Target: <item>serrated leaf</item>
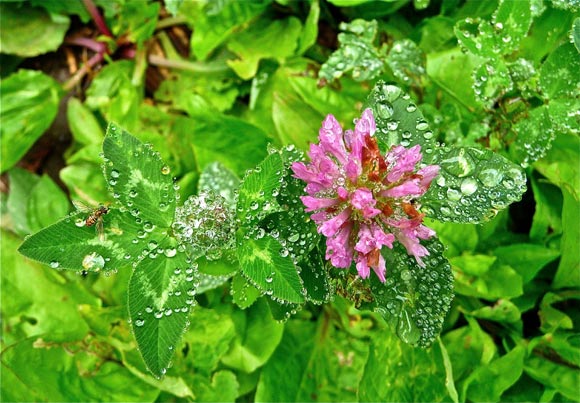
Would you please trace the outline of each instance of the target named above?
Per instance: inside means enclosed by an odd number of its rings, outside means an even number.
[[[388,84],[383,81],[378,81],[366,100],[364,108],[372,108],[377,128],[376,136],[388,149],[393,145],[402,145],[406,147],[410,147],[419,144],[423,153],[425,162],[429,164],[435,143],[434,134],[418,107],[402,89],[396,85]]]
[[[284,249],[280,243],[270,235],[266,234],[262,238],[254,239],[247,239],[243,238],[238,240],[238,257],[242,271],[249,280],[263,292],[269,295],[273,298],[288,302],[299,303],[304,302],[304,292],[302,282],[298,274],[297,269],[290,257],[284,254]]]
[[[392,250],[383,252],[386,262],[387,271],[386,282],[382,284],[375,276],[371,276],[371,290],[375,299],[374,308],[391,326],[396,332],[400,339],[407,343],[425,348],[432,344],[441,331],[443,321],[449,309],[453,296],[453,278],[451,267],[443,255],[444,247],[436,237],[421,242],[431,254],[424,258],[425,268],[420,267],[414,257],[410,256],[405,248],[399,244],[395,244]]]
[[[56,50],[60,46],[69,27],[70,23],[70,19],[66,16],[59,14],[50,14],[45,10],[19,4],[11,4],[4,2],[0,6],[0,23],[2,30],[0,36],[0,52],[10,54],[14,54],[24,57],[30,57]]]
[[[425,66],[426,62],[424,53],[411,39],[403,39],[394,42],[392,47],[389,52],[386,61],[395,76],[404,83],[408,85],[413,84],[420,85],[422,77],[425,75]]]
[[[302,261],[299,265],[301,267],[300,276],[304,284],[307,300],[316,304],[321,304],[329,301],[331,297],[331,287],[329,283],[328,275],[325,269],[325,265],[322,260],[323,252],[318,248],[314,248],[306,259]]]
[[[110,123],[107,132],[103,145],[103,150],[105,159],[104,174],[114,195],[118,195],[118,199],[128,210],[135,219],[143,223],[143,227],[169,227],[173,221],[176,204],[176,192],[173,186],[173,180],[170,174],[170,168],[164,164],[158,152],[153,151],[151,146],[144,144],[114,123]]]
[[[85,221],[90,213],[78,212],[67,217],[27,238],[18,249],[24,256],[59,269],[67,269],[79,271],[112,271],[121,269],[131,264],[146,247],[142,244],[141,237],[138,235],[142,229],[129,214],[112,207],[108,213],[102,216],[104,233],[100,237],[96,230],[96,225],[87,227]],[[143,233],[143,238],[147,236]]]
[[[545,105],[538,108],[534,108],[528,112],[526,118],[519,121],[513,126],[513,130],[517,137],[513,143],[509,146],[509,151],[514,161],[520,162],[521,165],[525,167],[543,157],[551,147],[555,136],[548,110],[548,106]]]
[[[177,250],[175,240],[168,238],[157,246],[165,251],[153,250],[135,265],[128,287],[128,307],[133,331],[142,357],[148,368],[157,378],[164,375],[176,348],[189,324],[189,313],[195,302],[195,282],[197,274],[197,266],[190,261],[186,254]]]
[[[503,54],[509,54],[517,49],[521,40],[525,37],[532,23],[532,18],[530,0],[501,0],[497,9],[492,17],[492,23],[495,30],[495,34],[496,38],[500,44]]]
[[[243,180],[240,186],[237,207],[237,216],[242,225],[242,234],[249,230],[253,231],[258,223],[268,214],[279,211],[280,207],[276,199],[279,192],[284,171],[281,157],[279,153],[273,153],[268,156],[254,171],[250,171]]]
[[[2,139],[0,161],[1,165],[0,169],[1,173],[12,167],[20,159],[51,124],[57,114],[61,91],[60,85],[53,79],[39,71],[25,70],[19,70],[18,72],[0,81],[0,102],[2,106],[0,113],[0,135]]]
[[[496,100],[504,94],[510,91],[513,87],[513,83],[507,65],[500,60],[493,60],[484,63],[472,72],[474,91],[477,100],[481,102],[487,109],[491,108]]]
[[[580,93],[580,58],[578,52],[571,43],[565,43],[552,52],[542,65],[540,72],[540,86],[549,99],[562,98],[576,98]]]
[[[423,204],[421,211],[427,215],[440,221],[448,221],[460,223],[480,223],[490,219],[511,203],[520,199],[526,188],[526,178],[522,169],[501,156],[491,151],[472,147],[457,147],[453,148],[436,148],[430,163],[441,166],[439,174],[421,200]]]
[[[259,289],[258,289],[253,285],[241,274],[237,274],[232,278],[231,287],[231,293],[233,301],[236,305],[242,309],[245,309],[252,305],[262,294]]]
[[[225,199],[231,207],[235,207],[235,194],[240,182],[239,178],[225,166],[219,162],[214,162],[205,167],[200,176],[198,186],[200,193],[204,191],[212,191]]]
[[[338,41],[341,43],[339,49],[334,52],[322,66],[319,72],[319,77],[331,81],[337,79],[347,72],[352,71],[352,78],[356,81],[362,81],[371,80],[377,77],[382,71],[383,67],[382,56],[378,50],[374,46],[373,42],[377,32],[377,24],[376,20],[368,21],[357,19],[349,23],[342,22],[339,27],[343,32],[338,35]]]

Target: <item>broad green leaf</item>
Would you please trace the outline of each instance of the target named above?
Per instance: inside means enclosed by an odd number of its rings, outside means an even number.
[[[224,198],[230,206],[235,207],[236,199],[236,191],[239,185],[240,179],[222,164],[218,162],[214,162],[205,167],[200,176],[198,186],[200,192],[205,191],[212,191]]]
[[[83,145],[94,144],[102,144],[104,133],[97,119],[91,111],[77,98],[71,97],[67,104],[67,120],[71,131],[76,141]]]
[[[550,148],[555,137],[552,123],[550,117],[548,107],[542,106],[528,111],[526,118],[519,121],[514,125],[512,129],[517,136],[514,142],[510,145],[509,150],[513,160],[518,162],[525,167],[541,158],[545,156],[547,152]]]
[[[176,203],[176,193],[169,167],[165,165],[158,153],[152,150],[151,146],[144,144],[114,123],[109,123],[103,147],[105,161],[104,168],[104,173],[113,194],[127,209],[137,224],[142,224],[143,231],[150,232],[157,226],[162,227],[169,227],[173,221]]]
[[[239,389],[239,384],[235,374],[233,372],[226,370],[220,370],[212,374],[211,380],[203,376],[195,374],[192,381],[196,394],[196,400],[202,402],[229,402],[234,403],[240,394]]]
[[[436,221],[427,218],[424,222],[426,226],[435,230],[439,239],[446,246],[445,256],[449,258],[460,255],[464,252],[473,252],[476,248],[479,242],[479,236],[475,226],[468,224],[462,224]]]
[[[536,179],[534,175],[531,175],[531,183],[536,207],[534,213],[532,224],[529,235],[532,240],[537,241],[543,241],[550,233],[560,234],[562,231],[562,222],[561,218],[562,212],[563,198],[562,193],[558,187],[545,181]]]
[[[119,36],[124,35],[132,42],[136,43],[139,47],[143,46],[144,41],[150,39],[155,31],[159,16],[160,4],[156,3],[149,3],[129,2],[124,4],[119,13],[112,24],[112,29],[115,34]]]
[[[409,147],[419,144],[426,163],[431,162],[435,144],[434,134],[418,107],[402,89],[394,85],[378,81],[366,100],[365,107],[372,108],[377,128],[376,137],[386,145],[387,149],[394,145],[401,145]]]
[[[373,43],[377,32],[377,23],[375,20],[371,21],[366,21],[362,19],[356,19],[350,23],[342,22],[339,26],[342,32],[338,35],[338,39],[340,46],[328,59],[322,66],[319,72],[319,77],[328,81],[332,81],[338,79],[347,72],[352,71],[352,78],[357,81],[362,81],[371,80],[377,77],[382,71],[383,65],[381,52],[377,50]]]
[[[69,200],[61,189],[47,176],[43,175],[33,188],[26,201],[27,209],[27,222],[31,231],[37,231],[57,221],[58,217],[64,216],[69,210]]]
[[[315,44],[318,36],[318,26],[320,14],[320,7],[319,0],[312,0],[310,5],[310,9],[308,15],[301,33],[298,39],[298,47],[296,52],[299,56],[302,54]]]
[[[496,38],[500,41],[503,54],[509,54],[518,49],[521,39],[525,37],[533,21],[532,17],[530,0],[500,0],[499,5],[492,18],[492,23],[495,30]]]
[[[39,71],[27,70],[19,70],[19,71],[0,81],[0,102],[2,106],[0,113],[2,124],[0,128],[0,135],[2,139],[0,159],[1,165],[0,171],[3,172],[15,165],[41,135],[48,129],[57,114],[61,93],[60,85],[50,77]],[[3,26],[2,33],[6,31]]]
[[[443,380],[446,373],[440,349],[438,344],[427,350],[417,349],[407,345],[388,334],[383,334],[373,337],[365,369],[358,391],[359,402],[375,402],[382,401],[402,402],[445,401],[449,400],[448,392]]]
[[[488,267],[482,267],[480,274],[470,273],[466,270],[474,268],[463,265],[469,262],[470,263],[469,259],[456,258],[450,259],[454,269],[455,279],[455,289],[458,294],[477,297],[492,300],[499,298],[507,298],[519,296],[523,294],[523,284],[522,277],[513,269],[496,261]]]
[[[237,274],[232,278],[231,289],[231,294],[234,302],[240,309],[245,309],[252,305],[262,294],[259,289],[254,286],[241,274]]]
[[[245,171],[258,165],[267,155],[266,148],[268,141],[266,133],[258,127],[243,120],[230,116],[214,113],[208,113],[193,119],[187,118],[177,119],[174,126],[175,133],[188,140],[183,147],[192,147],[195,153],[195,158],[199,167],[204,167],[216,161],[220,162],[238,176],[243,175]]]
[[[158,397],[159,390],[136,377],[127,369],[111,358],[107,349],[96,338],[74,344],[69,343],[63,344],[44,342],[43,339],[29,338],[12,345],[2,352],[3,375],[2,384],[3,399],[12,395],[15,401],[83,401],[88,402],[117,401],[132,402],[153,401]],[[17,380],[17,387],[6,385],[4,378],[8,372],[12,375],[9,379]],[[12,390],[6,397],[4,391]],[[24,395],[17,395],[19,390]]]
[[[72,214],[28,237],[18,249],[20,253],[29,258],[48,265],[56,269],[66,269],[78,271],[98,272],[103,271],[108,272],[120,270],[128,267],[147,246],[148,237],[158,235],[144,232],[141,225],[137,224],[134,218],[127,213],[115,208],[110,208],[107,214],[102,215],[103,227],[103,235],[97,234],[96,225],[86,226],[86,220],[92,213],[78,212]]]
[[[562,132],[579,135],[580,133],[580,115],[573,113],[576,110],[580,110],[580,97],[574,98],[560,98],[551,100],[548,106],[549,115],[553,128],[556,133]]]
[[[535,163],[534,167],[554,184],[562,189],[568,184],[568,190],[580,196],[580,171],[577,167],[577,163],[580,159],[580,137],[578,136],[565,133],[559,133],[556,137],[551,148],[545,157]]]
[[[552,286],[555,288],[576,287],[580,287],[580,277],[578,274],[580,271],[580,251],[578,247],[580,243],[580,228],[578,224],[580,221],[580,199],[577,192],[568,185],[564,185],[562,189],[564,198],[562,217],[562,226],[563,234],[561,244],[561,250],[562,256]]]
[[[267,234],[261,238],[253,239],[242,239],[238,241],[238,247],[237,251],[242,273],[258,288],[263,292],[275,299],[287,302],[298,303],[304,302],[304,297],[305,291],[303,287],[302,281],[297,272],[297,268],[279,241],[274,238],[271,235]]]
[[[543,341],[535,350],[530,351],[524,363],[524,371],[532,378],[543,384],[545,388],[550,388],[556,390],[564,396],[563,400],[576,401],[580,401],[580,392],[576,385],[580,384],[580,371],[577,370],[578,364],[577,359],[572,362],[574,356],[578,357],[578,350],[576,349],[575,354],[569,354],[563,357],[555,354],[550,342]],[[530,347],[536,344],[531,342]]]
[[[30,3],[35,7],[42,7],[52,15],[58,14],[75,15],[79,16],[82,22],[86,24],[87,22],[91,20],[91,17],[83,3],[76,0],[63,0],[56,2],[41,0],[32,0]],[[102,0],[96,0],[96,4],[102,3]]]
[[[221,44],[236,31],[251,21],[266,9],[271,0],[263,0],[255,2],[242,2],[231,0],[218,3],[184,2],[180,8],[180,14],[184,15],[191,23],[195,28],[191,42],[191,48],[196,57],[201,60],[205,60],[213,50]]]
[[[128,293],[128,306],[132,327],[139,350],[149,370],[158,378],[164,375],[177,346],[189,324],[189,313],[195,302],[194,298],[196,285],[197,266],[189,260],[185,254],[177,250],[175,241],[169,238],[158,244],[157,248],[152,250],[135,265],[129,284]]]
[[[535,10],[541,15],[534,15],[533,25],[526,37],[522,39],[519,47],[519,51],[522,56],[534,61],[539,65],[548,56],[565,41],[569,34],[574,17],[573,13],[568,12],[551,7],[544,7],[544,3],[540,3],[536,2]]]
[[[262,370],[256,392],[256,401],[289,402],[310,402],[314,401],[351,402],[357,401],[356,392],[363,371],[365,358],[368,350],[367,342],[357,339],[345,332],[337,331],[334,326],[324,327],[326,320],[321,317],[318,322],[318,326],[313,322],[296,320],[288,322],[284,329],[284,335],[276,351]]]
[[[578,301],[573,300],[580,300],[580,292],[572,290],[569,291],[563,291],[559,293],[554,293],[550,292],[546,293],[540,304],[539,317],[541,321],[541,325],[540,329],[545,333],[553,333],[560,329],[572,330],[574,327],[574,323],[573,319],[577,318],[569,315],[575,315],[575,312],[564,312],[566,306],[563,302],[568,300],[568,305]],[[559,303],[560,310],[553,305]]]
[[[510,266],[518,272],[522,277],[524,284],[532,280],[541,269],[554,260],[560,255],[559,251],[553,249],[549,249],[541,245],[529,244],[511,244],[513,245],[499,247],[494,250],[493,254],[498,257],[501,262]]]
[[[400,80],[404,84],[409,85],[413,84],[420,85],[422,79],[426,72],[425,68],[426,62],[424,52],[411,40],[406,38],[394,42],[386,58],[386,62],[393,72],[394,76]]]
[[[469,401],[477,401],[496,402],[500,401],[502,393],[515,383],[522,373],[526,350],[523,346],[519,345],[501,357],[496,359],[486,366],[481,366],[476,368],[469,378],[463,385],[464,390],[466,390],[466,396]]]
[[[573,23],[571,36],[572,40],[573,43],[576,48],[576,49],[580,54],[580,17],[576,17]]]
[[[10,233],[2,231],[0,238],[2,251],[0,263],[2,267],[1,273],[2,289],[1,302],[3,342],[5,346],[16,343],[25,337],[36,336],[42,336],[45,340],[66,342],[80,340],[86,336],[89,329],[79,312],[78,308],[80,304],[100,305],[100,301],[80,284],[80,279],[76,278],[68,279],[63,275],[49,270],[20,256],[16,251],[20,240]]]
[[[184,335],[182,343],[188,347],[187,356],[182,359],[187,360],[194,368],[211,371],[217,367],[220,359],[228,350],[231,343],[235,336],[235,331],[234,324],[229,316],[213,310],[197,307],[191,316],[191,324],[188,331]],[[182,354],[183,349],[178,349],[178,355]]]
[[[516,323],[521,320],[521,314],[517,306],[507,299],[500,299],[492,306],[486,306],[469,312],[470,315],[479,318],[498,322],[511,323]]]
[[[57,50],[62,43],[66,32],[70,24],[70,19],[66,16],[58,14],[50,14],[44,10],[26,5],[3,2],[0,6],[0,24],[2,28],[0,36],[0,53],[13,54],[24,57],[31,57]]]
[[[450,261],[453,266],[459,268],[462,274],[476,276],[480,276],[488,272],[497,260],[497,258],[493,256],[483,255],[476,255],[464,254],[464,255],[451,258]]]
[[[251,373],[269,361],[271,356],[280,342],[284,328],[282,324],[273,320],[267,304],[264,298],[260,298],[250,307],[244,311],[238,310],[234,310],[232,317],[236,328],[236,336],[227,353],[222,358],[222,363],[231,368],[237,369],[245,373]]]
[[[419,266],[414,257],[410,256],[405,248],[398,243],[394,246],[392,250],[383,252],[388,270],[385,283],[381,283],[376,276],[371,276],[371,288],[374,299],[374,311],[380,314],[404,342],[424,348],[429,347],[440,333],[443,322],[448,311],[453,297],[453,283],[451,267],[443,256],[444,246],[435,238],[421,242],[429,252],[429,256],[422,259],[426,267]]]
[[[292,17],[282,20],[275,20],[261,19],[257,22],[249,26],[249,28],[233,37],[229,40],[228,49],[234,53],[239,58],[232,60],[228,60],[228,64],[236,73],[240,77],[245,80],[249,79],[255,76],[258,69],[258,65],[261,59],[275,59],[280,62],[294,54],[301,30],[301,23],[297,18]]]
[[[439,165],[441,169],[438,176],[433,182],[429,190],[421,199],[423,206],[421,211],[429,217],[442,221],[449,221],[461,223],[479,223],[491,219],[501,210],[505,208],[511,203],[519,200],[526,189],[526,178],[522,169],[501,156],[489,150],[470,147],[457,147],[453,148],[436,148],[429,163]]]
[[[501,50],[499,43],[499,38],[496,37],[497,32],[488,21],[477,18],[466,18],[468,19],[458,21],[455,26],[454,30],[460,45],[463,49],[475,55],[485,58],[490,58],[499,54]]]
[[[309,143],[315,143],[320,125],[324,117],[297,96],[290,93],[285,93],[277,91],[273,94],[272,117],[282,145],[292,144],[303,150],[308,149]]]
[[[97,205],[105,201],[104,198],[108,194],[106,182],[101,167],[102,159],[97,154],[98,163],[78,162],[64,167],[60,172],[60,178],[67,186],[71,194],[71,199],[82,200],[89,205]]]
[[[138,115],[138,109],[141,102],[142,95],[140,90],[132,84],[131,78],[135,67],[135,62],[127,60],[113,62],[108,64],[100,70],[98,75],[94,78],[86,92],[86,98],[85,105],[90,108],[99,110],[108,122],[116,122],[123,125],[127,130],[135,130],[137,125]]]
[[[569,97],[571,98],[578,97],[580,93],[580,58],[578,52],[571,43],[565,43],[551,53],[543,64],[540,71],[540,85],[544,92],[549,99]]]

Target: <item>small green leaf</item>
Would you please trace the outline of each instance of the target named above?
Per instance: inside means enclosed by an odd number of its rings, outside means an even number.
[[[518,323],[521,319],[521,315],[520,311],[516,305],[507,299],[500,299],[492,306],[486,306],[469,312],[470,315],[478,318],[506,323]]]
[[[284,254],[284,249],[280,243],[270,235],[268,234],[258,239],[240,239],[237,252],[239,261],[243,273],[252,283],[262,291],[273,298],[287,302],[300,303],[304,302],[304,290],[302,282],[298,274],[297,269],[291,258]]]
[[[580,93],[580,58],[578,52],[571,43],[565,43],[551,53],[543,64],[540,71],[540,85],[546,95],[549,99],[562,98],[568,97],[573,98],[577,97]]]
[[[231,294],[234,302],[240,309],[245,309],[252,305],[262,294],[259,289],[254,286],[241,274],[238,274],[233,277],[231,285]]]
[[[290,93],[286,93],[277,91],[273,93],[272,117],[282,144],[292,144],[301,149],[307,149],[310,143],[316,142],[316,134],[324,117],[316,111],[296,95]]]
[[[580,210],[579,208],[580,202],[578,194],[572,190],[570,186],[566,185],[563,188],[564,201],[562,217],[563,231],[563,235],[561,243],[561,250],[562,256],[552,286],[555,288],[580,287],[580,277],[578,274],[580,271],[580,251],[578,247],[580,244],[580,227],[578,224],[580,221]]]
[[[576,291],[564,291],[559,293],[554,293],[550,292],[546,293],[540,304],[539,317],[541,321],[541,325],[540,329],[545,333],[553,333],[559,329],[573,330],[574,326],[573,318],[563,311],[554,307],[553,305],[560,302],[560,306],[565,307],[562,301],[568,301],[568,303],[572,303],[576,300],[580,300],[580,293]]]
[[[490,219],[511,203],[520,199],[526,188],[526,178],[522,169],[501,156],[489,150],[470,147],[458,147],[454,148],[440,148],[436,149],[430,163],[439,165],[441,169],[438,176],[432,183],[430,188],[420,201],[424,204],[421,211],[429,217],[442,221],[448,221],[462,223],[480,223]]]
[[[177,346],[189,324],[189,313],[195,302],[195,281],[197,274],[197,266],[189,260],[185,254],[176,250],[176,243],[169,238],[158,244],[158,249],[150,250],[148,254],[136,264],[128,286],[128,306],[132,327],[139,350],[148,368],[157,378],[164,375]]]
[[[571,35],[573,44],[574,43],[575,48],[580,54],[580,17],[577,17],[574,21],[573,23]]]
[[[548,264],[556,259],[561,253],[557,250],[549,249],[542,245],[528,244],[513,244],[508,246],[504,246],[497,248],[493,251],[494,255],[498,257],[502,263],[507,264],[516,270],[522,277],[524,284],[532,280],[540,270]]]
[[[527,34],[532,22],[531,5],[529,0],[519,0],[515,1],[509,0],[500,0],[499,5],[492,17],[492,23],[495,30],[495,37],[501,45],[503,54],[508,54],[518,49],[519,43]]]
[[[411,39],[402,39],[394,42],[387,56],[386,61],[396,78],[407,85],[415,84],[420,85],[422,79],[426,72],[425,67],[426,62],[424,53]]]
[[[31,231],[37,231],[55,222],[55,217],[63,217],[69,210],[70,204],[68,198],[64,193],[47,175],[43,175],[32,190],[27,201],[27,222]]]
[[[115,271],[129,266],[143,250],[143,245],[139,242],[142,229],[128,213],[124,213],[117,209],[111,208],[108,213],[102,216],[103,224],[103,233],[101,237],[97,232],[96,225],[87,227],[85,221],[91,213],[77,212],[38,232],[25,239],[18,251],[27,257],[48,265],[56,269],[64,269],[95,272],[104,271]],[[137,239],[137,243],[132,242]]]
[[[513,160],[518,162],[525,167],[543,157],[551,147],[555,136],[547,105],[532,109],[527,112],[526,118],[519,121],[514,125],[512,129],[517,136],[514,142],[510,145],[509,150]]]
[[[3,172],[15,165],[34,143],[49,127],[57,114],[61,93],[61,87],[55,80],[39,71],[25,70],[20,70],[7,78],[0,81],[0,102],[2,106],[0,113],[0,135],[2,142],[0,160],[1,165],[0,171]],[[3,26],[2,33],[6,32]]]
[[[522,277],[513,269],[496,261],[489,266],[478,267],[479,273],[474,272],[475,268],[469,257],[458,257],[450,259],[454,268],[455,280],[455,290],[459,294],[478,297],[490,300],[501,298],[517,297],[523,294],[523,284]],[[488,262],[497,258],[491,257],[487,261],[482,255],[481,260]],[[468,270],[474,271],[472,274]],[[469,266],[465,265],[470,262]]]
[[[500,401],[502,393],[514,384],[522,374],[523,370],[524,358],[526,354],[526,350],[523,346],[519,345],[505,355],[492,361],[489,365],[477,367],[463,385],[468,401],[477,401],[496,402]]]
[[[435,237],[421,243],[429,250],[429,256],[424,258],[425,267],[420,267],[413,256],[410,256],[405,248],[397,243],[392,250],[384,252],[388,272],[385,283],[381,283],[376,276],[371,276],[371,289],[375,299],[374,308],[392,327],[404,342],[425,348],[431,345],[440,332],[445,317],[449,309],[453,296],[453,279],[450,265],[443,256],[444,247]]]
[[[495,101],[503,95],[511,91],[513,87],[513,83],[506,64],[499,60],[493,60],[484,63],[472,72],[474,91],[477,100],[481,102],[487,109],[491,109]]]
[[[383,81],[378,81],[366,100],[364,108],[372,108],[377,128],[376,136],[388,149],[393,145],[400,145],[410,147],[419,144],[426,163],[431,162],[435,144],[434,134],[418,107],[401,88],[391,84],[387,84]]]
[[[304,54],[303,53],[316,43],[316,40],[318,36],[318,25],[320,13],[320,9],[319,0],[312,0],[311,3],[309,12],[300,36],[298,42],[298,48],[296,52],[299,55]]]
[[[237,176],[222,164],[219,162],[215,162],[206,166],[204,170],[201,173],[198,184],[199,192],[208,191],[212,191],[225,199],[231,207],[235,207],[235,193],[239,185],[240,180]]]
[[[580,195],[580,171],[577,167],[577,163],[580,159],[580,136],[564,133],[559,133],[554,140],[552,147],[548,152],[545,157],[535,163],[534,167],[554,184],[562,189],[566,186],[569,186],[569,191],[573,192],[576,196]]]
[[[158,152],[153,151],[150,145],[145,145],[115,124],[111,123],[108,128],[103,147],[105,160],[104,173],[113,194],[128,210],[136,222],[141,223],[144,231],[149,232],[156,226],[169,227],[173,221],[176,204],[176,192],[173,186],[173,180],[170,174],[170,168],[164,164]]]
[[[71,97],[68,102],[67,107],[67,120],[71,131],[76,141],[84,145],[93,144],[97,144],[101,145],[104,137],[104,133],[99,123],[93,113],[77,98]]]
[[[338,35],[338,40],[340,44],[339,49],[334,52],[322,66],[319,72],[319,77],[326,80],[331,81],[338,79],[347,72],[352,71],[352,78],[356,81],[363,81],[375,79],[383,70],[382,54],[375,47],[373,42],[377,32],[377,20],[367,21],[360,19],[356,19],[349,23],[342,22],[339,27],[343,32]]]
[[[66,16],[59,14],[50,14],[44,10],[39,8],[34,8],[27,5],[3,2],[0,6],[0,24],[2,28],[0,36],[0,52],[8,54],[14,54],[24,57],[31,57],[57,50],[62,43],[66,32],[70,24],[70,19]]]

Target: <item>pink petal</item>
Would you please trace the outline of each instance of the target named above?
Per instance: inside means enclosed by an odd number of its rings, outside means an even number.
[[[338,214],[334,217],[324,222],[318,229],[318,231],[327,237],[331,237],[335,235],[342,225],[347,221],[349,217],[351,212],[349,207]]]
[[[394,198],[399,198],[409,196],[416,196],[422,194],[422,189],[419,184],[414,181],[408,180],[402,184],[386,190],[380,193],[382,196]]]
[[[304,205],[307,207],[305,211],[310,212],[321,209],[327,208],[335,205],[340,202],[336,199],[322,198],[318,198],[310,196],[302,196],[301,199]]]

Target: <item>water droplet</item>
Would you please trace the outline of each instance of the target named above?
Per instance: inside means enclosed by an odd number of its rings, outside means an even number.
[[[105,263],[105,259],[101,255],[96,252],[92,252],[84,257],[82,261],[82,265],[84,269],[89,270],[98,271],[102,269],[104,267]]]
[[[118,170],[113,169],[110,174],[111,178],[119,178],[120,174]]]
[[[136,319],[138,320],[135,320],[134,324],[136,325],[134,326],[141,327],[145,324],[145,320],[141,319]]]
[[[388,84],[387,84],[383,86],[383,93],[385,96],[388,102],[393,102],[399,98],[402,93],[402,89],[394,85]]]
[[[476,192],[478,187],[477,181],[475,179],[471,178],[467,178],[462,181],[462,182],[460,187],[461,191],[464,195],[468,196]]]
[[[164,165],[161,170],[161,173],[164,175],[168,175],[171,171],[169,166],[165,165]]]
[[[57,261],[54,260],[50,262],[50,266],[51,268],[55,268],[55,269],[59,267],[60,265],[61,264]]]
[[[416,125],[416,129],[419,130],[423,131],[428,129],[429,127],[428,123],[425,121],[418,121]]]
[[[479,173],[478,178],[482,183],[485,187],[491,188],[497,186],[503,178],[503,173],[502,173],[496,169],[488,168],[489,169],[484,169]]]
[[[456,201],[460,200],[462,196],[461,192],[457,190],[452,188],[448,188],[446,194],[447,194],[447,198],[452,201]]]

